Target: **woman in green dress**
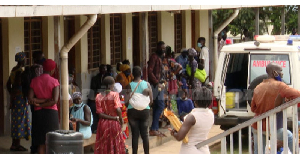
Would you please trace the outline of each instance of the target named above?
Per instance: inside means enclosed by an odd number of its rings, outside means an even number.
[[[31,123],[29,117],[29,111],[28,113],[29,106],[22,88],[23,82],[22,78],[23,68],[25,65],[25,54],[24,52],[20,52],[15,55],[15,60],[17,64],[12,70],[9,78],[7,84],[7,88],[9,92],[10,96],[11,121],[11,130],[12,144],[10,148],[11,151],[25,151],[29,150],[20,145],[20,139],[24,139],[29,140],[31,136]]]

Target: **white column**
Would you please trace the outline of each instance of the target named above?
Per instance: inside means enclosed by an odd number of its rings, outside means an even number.
[[[105,14],[101,15],[101,36],[102,34],[101,41],[101,63],[106,64],[110,64],[111,62],[111,57],[110,52],[111,54],[110,47],[110,14]]]
[[[175,38],[174,29],[174,15],[172,13],[164,11],[160,12],[158,12],[158,41],[164,41],[166,45],[169,45],[174,51],[174,36]]]
[[[4,116],[4,133],[5,135],[9,135],[11,131],[10,122],[10,110],[8,110],[8,104],[10,99],[9,94],[5,86],[8,79],[11,71],[14,66],[16,66],[15,57],[16,52],[20,51],[24,51],[24,18],[20,17],[16,17],[12,18],[2,18],[2,29],[3,53],[3,84],[3,89],[4,109],[3,108]]]
[[[132,13],[128,13],[126,14],[122,14],[122,53],[123,57],[122,62],[124,59],[128,59],[133,65],[132,52],[133,52],[132,45],[132,32],[133,34],[132,25]],[[115,65],[117,64],[113,64],[111,65]]]
[[[191,11],[189,10],[184,10],[186,11],[182,11],[182,32],[183,30],[182,38],[183,42],[182,43],[182,47],[189,48],[193,47],[192,46],[192,42],[191,38],[192,34],[191,25]]]

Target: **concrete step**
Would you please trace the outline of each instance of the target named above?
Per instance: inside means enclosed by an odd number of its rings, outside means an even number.
[[[173,139],[173,136],[171,136],[170,131],[167,129],[161,129],[158,131],[160,131],[166,135],[168,137],[161,137],[153,136],[149,136],[149,147],[150,149],[160,146],[165,143],[168,142]],[[143,153],[144,149],[143,151],[143,145],[141,137],[139,138],[138,153]],[[132,147],[131,138],[130,138],[126,140],[126,145],[128,145],[129,153],[132,153]]]

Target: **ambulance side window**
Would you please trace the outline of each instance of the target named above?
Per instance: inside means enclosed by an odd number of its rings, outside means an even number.
[[[250,78],[249,83],[250,83],[256,78],[263,75],[266,75],[266,67],[270,62],[274,62],[280,64],[282,67],[283,79],[282,79],[287,85],[291,84],[290,71],[290,66],[289,55],[287,54],[251,54],[250,59]]]
[[[229,63],[227,69],[225,84],[227,91],[229,91],[232,89],[243,91],[245,89],[247,89],[248,70],[248,53],[230,53],[230,58]]]

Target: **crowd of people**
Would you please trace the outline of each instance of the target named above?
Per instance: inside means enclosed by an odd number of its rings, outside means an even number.
[[[148,80],[144,79],[141,67],[137,66],[131,68],[129,60],[125,60],[116,64],[116,71],[114,71],[111,65],[100,64],[99,69],[99,73],[91,79],[91,84],[89,98],[87,104],[83,103],[82,99],[82,95],[76,82],[75,69],[70,67],[69,74],[70,129],[82,132],[84,140],[90,138],[94,132],[96,134],[95,153],[129,153],[124,141],[128,138],[130,132],[132,137],[132,152],[136,154],[138,149],[138,139],[141,135],[143,142],[144,154],[149,153],[149,135],[162,137],[167,136],[158,129],[162,127],[162,119],[164,119],[167,125],[163,128],[168,128],[169,122],[162,113],[165,108],[171,110],[184,121],[184,117],[191,117],[206,111],[198,108],[208,108],[207,103],[213,99],[209,98],[208,101],[198,101],[211,95],[209,90],[202,86],[208,78],[209,70],[209,62],[208,49],[205,45],[205,38],[199,37],[197,44],[199,51],[192,48],[188,49],[183,48],[179,56],[176,57],[170,46],[166,46],[162,40],[157,43],[157,51],[151,54],[150,60],[148,62]],[[59,89],[60,83],[54,76],[56,64],[52,59],[45,59],[42,52],[33,52],[33,58],[34,64],[31,66],[26,66],[24,70],[26,55],[22,52],[15,54],[17,65],[12,70],[7,85],[11,98],[10,106],[12,119],[12,135],[13,140],[10,150],[15,151],[25,151],[29,150],[20,145],[20,139],[32,139],[31,153],[37,153],[41,154],[45,153],[45,138],[47,132],[54,131],[59,129]],[[190,119],[182,124],[189,123],[190,129],[201,124]],[[153,111],[152,123],[149,131],[150,114],[151,108]],[[180,141],[180,137],[176,137],[177,132],[172,131],[172,134]],[[196,94],[195,89],[203,91],[200,95]],[[30,120],[29,108],[31,108],[32,115],[32,119]],[[206,127],[210,129],[211,125],[207,123]],[[178,135],[183,134],[179,130]],[[194,142],[200,140],[195,138]],[[131,128],[129,133],[128,125]]]
[[[192,48],[188,49],[183,48],[179,56],[175,57],[171,47],[166,45],[162,40],[157,43],[157,51],[151,54],[148,63],[147,70],[148,80],[143,79],[142,68],[138,66],[131,68],[129,60],[125,60],[116,64],[116,71],[109,70],[107,65],[101,64],[99,67],[99,72],[91,81],[91,91],[89,95],[88,105],[91,109],[93,117],[92,132],[97,134],[96,138],[95,153],[126,153],[127,149],[124,143],[129,136],[128,124],[130,126],[132,139],[132,153],[136,154],[138,150],[138,139],[140,135],[143,141],[144,154],[149,153],[149,135],[154,136],[162,137],[167,136],[158,129],[161,128],[168,128],[169,122],[162,114],[165,108],[171,110],[184,121],[184,117],[192,117],[193,115],[204,114],[213,119],[213,113],[206,108],[211,104],[212,99],[212,95],[209,89],[203,87],[204,83],[207,81],[209,72],[209,51],[205,44],[205,37],[199,37],[197,44],[199,51]],[[213,122],[204,126],[200,123],[196,123],[194,117],[194,123],[191,124],[190,119],[183,123],[189,123],[188,128],[192,130],[193,126],[198,127],[194,129],[209,130],[212,126]],[[208,131],[202,133],[203,138],[195,138],[193,144],[201,141],[207,137]],[[150,109],[152,109],[152,123],[148,132],[150,118]],[[166,126],[162,127],[163,120],[165,120]],[[176,132],[172,131],[172,135],[176,136]],[[199,105],[193,105],[198,101]],[[181,130],[177,133],[181,134]],[[199,90],[202,93],[198,94]]]

